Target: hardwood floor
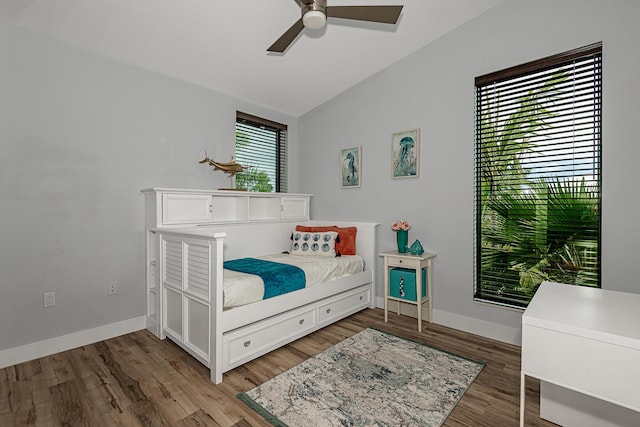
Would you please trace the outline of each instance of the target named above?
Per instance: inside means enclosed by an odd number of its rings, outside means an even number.
[[[344,339],[370,326],[485,363],[485,367],[445,422],[444,426],[517,426],[519,419],[519,382],[520,348],[437,325],[425,323],[421,334],[416,331],[415,319],[390,313],[389,323],[385,323],[382,309],[364,311],[314,333],[225,374],[222,384],[216,385],[210,382],[208,370],[169,340],[160,341],[146,331],[141,331],[6,368],[0,370],[0,426],[230,426],[241,427],[270,425],[236,398],[237,392],[246,391]],[[526,424],[533,426],[554,426],[539,418],[539,382],[527,378],[527,405]]]

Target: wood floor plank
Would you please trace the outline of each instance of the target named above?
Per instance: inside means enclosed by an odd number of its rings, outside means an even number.
[[[247,421],[243,419],[233,425],[232,427],[251,427],[252,425]]]
[[[62,425],[71,426],[91,426],[90,421],[85,410],[87,406],[83,402],[81,395],[81,389],[78,385],[76,380],[70,380],[50,387],[51,394],[54,402],[55,414],[58,420]]]
[[[38,376],[42,374],[42,369],[40,361],[36,359],[36,360],[29,361],[15,366],[15,381],[29,381]]]
[[[137,380],[128,376],[123,370],[120,365],[113,357],[113,353],[104,341],[94,344],[98,350],[103,362],[108,369],[111,377],[114,378],[120,389],[125,396],[129,404],[127,406],[130,411],[141,421],[143,425],[160,426],[169,426],[170,424],[158,406],[158,402],[151,399],[143,392]],[[125,406],[123,401],[120,407]],[[185,415],[180,414],[180,418]]]
[[[10,402],[11,392],[9,385],[8,369],[3,367],[0,371],[0,419],[8,419],[7,415],[9,415],[13,418],[12,414],[12,410]]]
[[[0,414],[0,425],[4,427],[16,427],[13,416],[11,413],[6,413],[4,414]]]
[[[32,398],[32,383],[25,381],[14,381],[9,383],[9,403],[13,416],[15,425],[26,426],[31,426],[36,424],[37,418],[37,413],[35,405]]]
[[[49,387],[71,379],[71,377],[58,378],[58,373],[63,371],[66,364],[66,356],[64,352],[43,357],[39,359],[42,369],[42,374],[47,383],[47,388]]]
[[[236,397],[237,393],[247,391],[367,327],[372,327],[485,363],[486,365],[444,423],[445,427],[517,426],[519,419],[520,348],[435,324],[423,323],[423,333],[418,333],[415,318],[390,313],[388,323],[384,322],[383,310],[367,309],[224,374],[223,383],[216,385],[209,381],[209,370],[169,340],[161,341],[145,330],[89,345],[0,370],[0,427],[92,425],[103,427],[180,426],[267,427],[271,425]],[[539,418],[539,381],[527,377],[526,388],[526,426],[554,426]]]
[[[184,418],[177,423],[177,427],[220,427],[220,425],[207,413],[202,410],[199,410],[195,412]]]

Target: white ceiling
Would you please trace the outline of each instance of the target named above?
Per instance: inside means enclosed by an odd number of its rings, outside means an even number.
[[[204,87],[256,104],[295,116],[303,114],[504,0],[329,0],[327,5],[405,5],[397,25],[380,24],[329,18],[327,27],[315,32],[305,29],[284,54],[267,53],[266,49],[300,17],[300,8],[295,0],[0,0],[0,21],[131,64]]]

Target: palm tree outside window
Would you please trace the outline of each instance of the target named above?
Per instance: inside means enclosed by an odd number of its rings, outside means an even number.
[[[585,47],[476,78],[476,103],[474,277],[474,296],[476,300],[516,307],[526,307],[542,281],[546,280],[577,285],[601,287],[601,75],[602,43]]]

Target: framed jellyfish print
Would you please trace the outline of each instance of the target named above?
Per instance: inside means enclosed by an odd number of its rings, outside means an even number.
[[[393,133],[392,138],[392,178],[415,178],[419,176],[419,129],[414,129],[400,132]]]
[[[340,149],[340,155],[339,159],[340,163],[340,174],[341,188],[358,188],[362,186],[361,173],[361,146],[357,146],[355,147]]]

